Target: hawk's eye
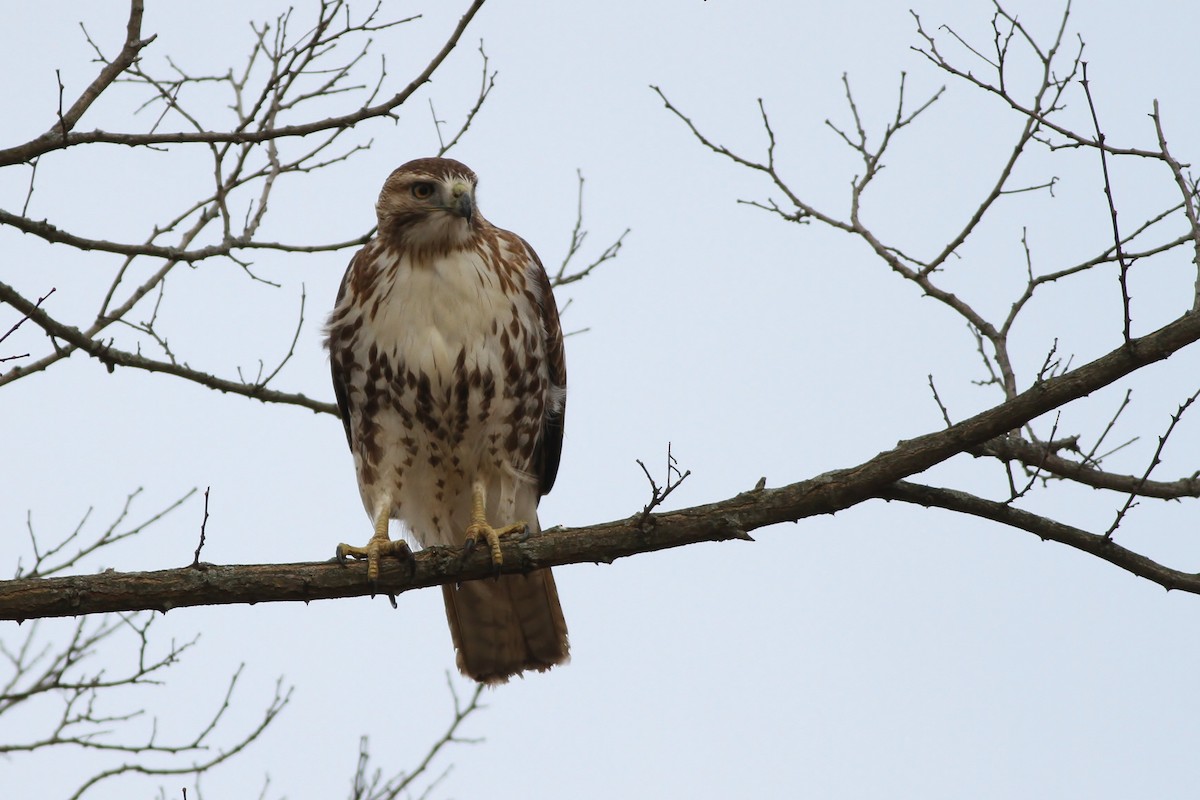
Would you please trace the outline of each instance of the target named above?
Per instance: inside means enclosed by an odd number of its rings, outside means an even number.
[[[429,199],[434,193],[434,184],[427,182],[420,182],[413,185],[412,189],[412,193],[415,198],[421,200]]]

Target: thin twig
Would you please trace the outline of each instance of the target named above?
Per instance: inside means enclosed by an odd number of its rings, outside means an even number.
[[[1166,431],[1159,437],[1157,446],[1145,471],[1139,480],[1138,486],[1131,490],[1124,504],[1118,511],[1112,523],[1104,535],[1106,539],[1111,539],[1129,511],[1136,505],[1136,499],[1140,494],[1144,485],[1152,472],[1161,462],[1161,455],[1169,438],[1184,414],[1200,395],[1200,388],[1185,400],[1172,415]]]
[[[204,494],[204,504],[202,521],[200,528],[198,544],[194,552],[193,567],[200,567],[200,554],[206,542],[206,527],[209,517],[209,505],[210,487],[206,487]]]
[[[1101,128],[1090,88],[1087,69],[1089,64],[1085,61],[1081,63],[1082,77],[1080,81],[1084,91],[1095,132],[1098,152],[1101,164],[1105,196],[1107,201],[1113,234],[1114,247],[1119,266],[1118,277],[1124,317],[1123,334],[1127,346],[1131,340],[1131,319],[1130,298],[1128,284],[1128,275],[1130,263],[1124,256],[1122,242],[1118,222],[1118,213],[1113,193],[1108,163],[1108,154],[1105,148],[1106,137]]]

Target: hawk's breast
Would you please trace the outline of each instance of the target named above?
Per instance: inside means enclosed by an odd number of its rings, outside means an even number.
[[[380,254],[364,259],[354,268],[374,270],[373,274],[353,276],[347,294],[353,294],[356,283],[363,295],[351,304],[365,310],[360,323],[346,319],[331,326],[331,341],[344,345],[352,447],[368,512],[384,491],[391,497],[398,515],[405,519],[419,496],[458,496],[478,477],[492,484],[506,475],[509,481],[529,474],[550,393],[541,317],[526,274],[504,266],[511,263],[528,264],[528,259],[492,258],[485,252],[462,250],[426,263],[414,264],[406,257]]]

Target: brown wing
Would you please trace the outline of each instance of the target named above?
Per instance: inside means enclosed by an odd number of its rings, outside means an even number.
[[[565,409],[566,371],[563,337],[559,315],[550,281],[540,259],[529,243],[521,239],[536,266],[536,274],[539,290],[541,318],[545,332],[545,349],[549,378],[553,391],[562,392],[562,401],[558,409],[552,409],[548,402],[542,424],[541,439],[535,451],[535,464],[539,478],[539,490],[541,495],[547,495],[554,485],[560,463],[564,432]]]
[[[341,419],[345,429],[348,445],[353,449],[349,408],[348,388],[349,366],[346,362],[349,357],[348,342],[338,342],[333,340],[331,333],[325,342],[330,354],[330,364],[333,387]],[[334,308],[340,309],[350,281],[352,271],[358,258],[362,251],[358,252],[351,260],[340,284]]]

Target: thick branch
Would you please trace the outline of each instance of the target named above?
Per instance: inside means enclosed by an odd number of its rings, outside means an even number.
[[[376,592],[367,584],[365,564],[355,562],[343,566],[334,562],[267,565],[198,566],[139,573],[110,572],[62,578],[0,581],[0,619],[19,620],[50,616],[67,616],[132,609],[167,610],[179,607],[219,604],[317,600],[373,594],[391,594],[458,581],[490,577],[494,574],[489,552],[481,548],[463,561],[461,549],[433,547],[416,554],[410,563],[384,559]],[[503,540],[504,572],[523,572],[540,567],[591,561],[611,561],[619,557],[700,542],[746,537],[733,517],[709,516],[704,507],[654,516],[645,529],[638,528],[632,519],[571,530],[555,529],[521,542]]]
[[[584,562],[610,562],[616,558],[701,542],[748,538],[748,532],[768,525],[846,509],[868,499],[882,497],[890,485],[1026,423],[1051,410],[1086,395],[1146,365],[1165,358],[1200,337],[1200,314],[1188,314],[1163,328],[1065,375],[1045,380],[1010,401],[943,430],[911,439],[857,466],[839,470],[781,488],[752,490],[719,503],[574,529],[548,531],[523,542],[504,542],[504,572],[522,572],[541,567]],[[365,578],[365,565],[340,566],[334,562],[282,565],[210,566],[128,574],[116,573],[0,583],[0,620],[144,609],[162,610],[191,605],[313,600],[373,594]],[[410,563],[385,565],[376,591],[389,594],[451,582],[489,577],[493,572],[488,555],[482,549],[463,561],[458,549],[437,547],[421,552]],[[1174,586],[1200,592],[1200,577],[1193,586]]]

